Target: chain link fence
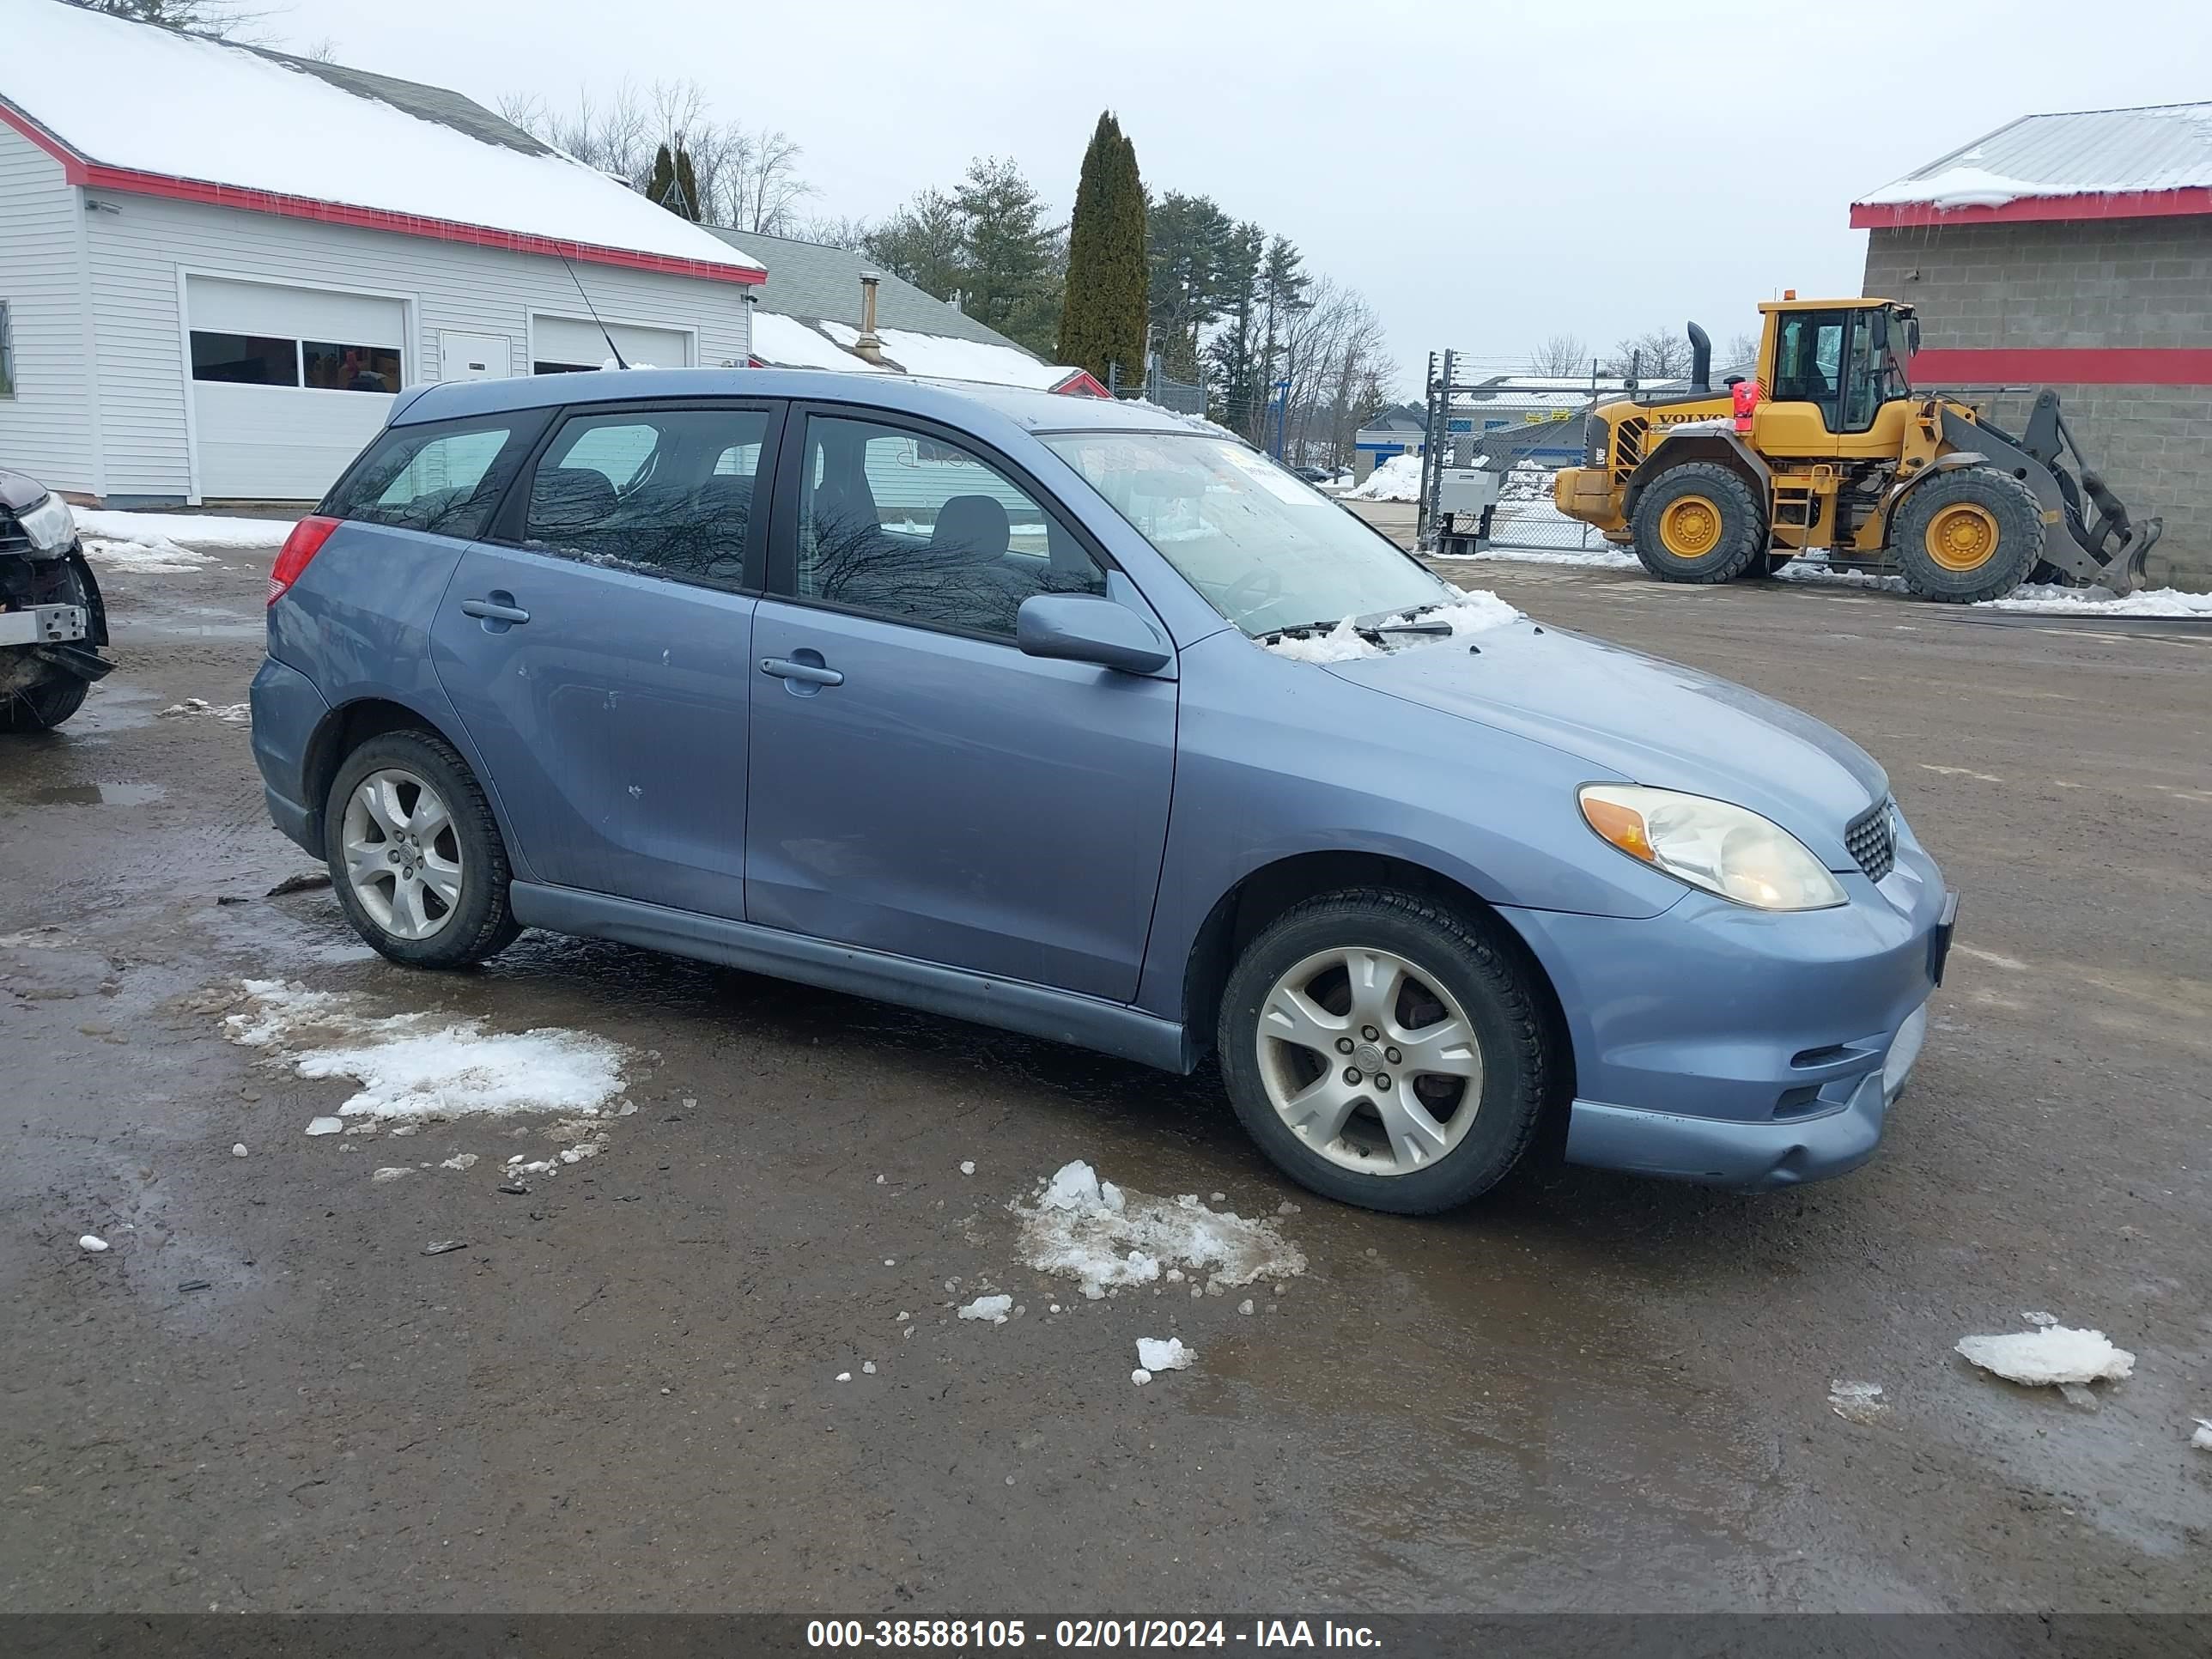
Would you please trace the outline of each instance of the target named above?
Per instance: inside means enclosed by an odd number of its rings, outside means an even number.
[[[1633,558],[1592,527],[1566,516],[1553,505],[1553,480],[1559,469],[1581,462],[1589,412],[1597,404],[1623,395],[1620,383],[1592,372],[1580,376],[1536,376],[1449,349],[1431,356],[1426,383],[1428,430],[1425,451],[1419,537],[1424,550],[1433,550],[1440,527],[1435,486],[1443,466],[1483,465],[1502,475],[1499,501],[1485,516],[1481,543],[1506,554],[1552,555],[1564,562],[1620,563]]]

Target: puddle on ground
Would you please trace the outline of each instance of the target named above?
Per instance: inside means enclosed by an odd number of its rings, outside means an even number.
[[[167,791],[161,786],[149,784],[100,783],[52,787],[28,792],[27,799],[34,805],[133,805],[148,804],[162,799]]]

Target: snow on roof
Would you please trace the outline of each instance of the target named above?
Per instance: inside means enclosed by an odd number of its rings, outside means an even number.
[[[2003,207],[2025,199],[2160,192],[2212,188],[2212,102],[2136,108],[2041,114],[2024,117],[1860,198],[1855,207],[1924,206],[1943,210]]]
[[[909,374],[923,378],[977,381],[1048,391],[1064,383],[1076,370],[1048,364],[1019,349],[893,328],[879,328],[878,334],[885,357]],[[824,319],[817,325],[822,331],[842,346],[850,347],[859,341],[860,331],[842,323]]]
[[[835,343],[799,319],[757,308],[752,321],[751,356],[763,364],[782,368],[816,368],[880,374],[893,372],[868,362]]]
[[[367,210],[349,222],[453,240],[494,240],[454,232],[498,232],[498,245],[642,264],[748,283],[761,280],[762,264],[591,167],[538,142],[458,94],[118,19],[51,0],[0,0],[0,99],[75,157],[72,178],[99,188],[179,194],[247,209],[295,213],[319,203]],[[177,181],[213,189],[161,189]]]

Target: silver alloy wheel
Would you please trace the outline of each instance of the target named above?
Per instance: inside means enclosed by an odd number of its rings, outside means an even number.
[[[1331,1163],[1368,1175],[1400,1176],[1430,1166],[1460,1145],[1479,1110],[1483,1079],[1481,1049],[1473,1023],[1451,994],[1429,973],[1392,951],[1352,945],[1311,954],[1280,976],[1261,1005],[1256,1037],[1261,1078],[1272,1105],[1295,1134]]]
[[[418,942],[434,937],[449,924],[461,901],[466,870],[451,811],[439,793],[417,775],[399,768],[383,768],[369,775],[358,784],[347,801],[340,834],[349,888],[374,923],[395,939]]]

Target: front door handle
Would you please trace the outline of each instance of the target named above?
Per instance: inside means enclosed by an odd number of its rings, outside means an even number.
[[[464,599],[459,607],[464,614],[473,617],[514,624],[527,623],[532,613],[512,604],[512,594],[495,593],[489,599]]]
[[[845,677],[841,672],[815,663],[781,658],[764,658],[760,662],[761,672],[772,677],[818,687],[842,685]]]

